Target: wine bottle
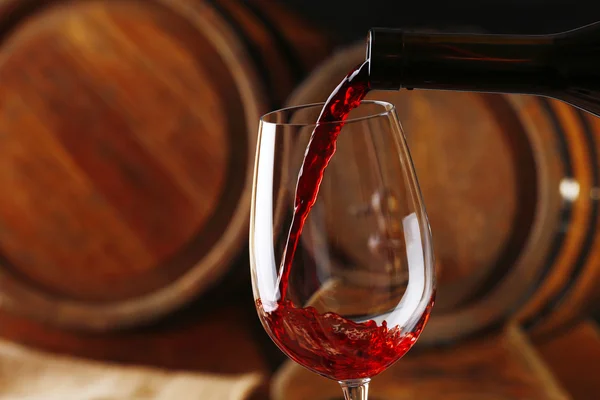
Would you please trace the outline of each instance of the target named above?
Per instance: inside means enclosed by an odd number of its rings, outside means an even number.
[[[367,59],[369,63],[369,77],[372,90],[422,89],[529,94],[555,98],[600,117],[600,21],[580,28],[560,33],[544,35],[462,34],[452,33],[421,33],[389,28],[371,28],[367,40]]]

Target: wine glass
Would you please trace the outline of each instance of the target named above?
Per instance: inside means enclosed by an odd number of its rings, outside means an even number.
[[[336,151],[325,170],[316,201],[305,222],[291,265],[282,265],[294,210],[297,182],[307,147],[323,104],[312,104],[278,110],[264,115],[260,121],[253,187],[249,241],[253,292],[259,317],[266,332],[283,353],[299,364],[320,375],[339,382],[346,398],[367,400],[369,381],[401,358],[416,342],[429,317],[435,296],[435,280],[432,242],[429,224],[410,154],[394,106],[382,101],[364,101],[349,114],[347,121],[328,122],[332,127],[343,125],[336,144]]]

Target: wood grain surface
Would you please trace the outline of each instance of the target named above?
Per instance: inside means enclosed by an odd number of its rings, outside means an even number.
[[[589,400],[596,399],[600,390],[600,382],[598,378],[600,370],[600,329],[597,323],[591,320],[585,320],[570,327],[559,334],[547,339],[534,342],[536,349],[553,374],[574,400]]]
[[[104,362],[115,362],[127,365],[147,366],[177,371],[182,370],[228,374],[253,372],[268,373],[283,360],[281,355],[271,348],[272,344],[261,326],[252,300],[251,287],[247,285],[239,286],[249,278],[249,272],[245,272],[241,278],[238,272],[235,277],[227,276],[224,281],[231,283],[235,289],[226,290],[222,286],[212,288],[201,298],[151,324],[108,332],[91,332],[67,330],[4,311],[0,311],[0,336],[5,339],[31,348],[64,356],[72,356]],[[235,267],[245,271],[250,270],[247,263],[241,262]]]
[[[259,0],[250,2],[187,0],[60,1],[6,0],[0,7],[1,46],[0,51],[0,188],[0,276],[2,307],[24,316],[66,328],[104,331],[149,322],[178,308],[217,284],[246,246],[255,147],[259,116],[282,102],[310,66],[326,53],[328,40],[316,41],[289,40],[297,35],[315,39],[320,33],[285,9]]]

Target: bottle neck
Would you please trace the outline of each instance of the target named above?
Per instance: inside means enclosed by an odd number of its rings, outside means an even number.
[[[521,36],[466,34],[417,33],[393,29],[374,28],[369,31],[367,46],[367,58],[370,63],[370,78],[371,88],[377,90],[397,90],[401,88],[411,88],[469,91],[539,94],[547,93],[560,88],[562,80],[555,62],[554,47],[556,36],[552,35],[536,36]]]

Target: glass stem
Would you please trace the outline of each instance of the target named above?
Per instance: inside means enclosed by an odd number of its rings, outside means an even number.
[[[339,382],[342,388],[345,400],[368,400],[368,393],[370,378],[364,378],[366,379],[347,380]]]

